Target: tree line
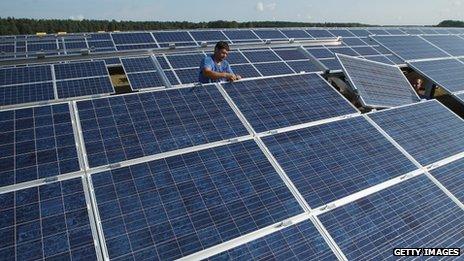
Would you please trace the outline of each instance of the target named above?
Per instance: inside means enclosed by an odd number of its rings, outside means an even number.
[[[450,20],[445,20],[441,22],[436,26],[441,27],[464,27],[464,21]]]
[[[73,33],[105,31],[129,31],[152,30],[181,29],[214,28],[243,28],[286,27],[353,27],[368,26],[368,25],[357,23],[309,23],[297,22],[275,21],[255,21],[247,22],[225,21],[197,22],[199,23],[185,21],[175,22],[145,21],[88,20],[85,19],[80,21],[76,20],[44,19],[35,19],[15,18],[9,17],[7,18],[0,18],[0,35],[34,34],[38,32],[52,33],[63,32]]]

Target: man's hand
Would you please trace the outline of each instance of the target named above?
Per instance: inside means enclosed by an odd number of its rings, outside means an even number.
[[[228,73],[225,78],[229,81],[233,81],[240,80],[241,78],[241,76],[239,75],[232,74]]]

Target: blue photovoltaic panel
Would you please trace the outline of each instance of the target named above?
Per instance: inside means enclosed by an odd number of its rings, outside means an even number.
[[[328,31],[324,29],[309,29],[305,31],[310,34],[312,37],[317,38],[335,38],[335,36],[333,35]]]
[[[42,101],[53,100],[54,98],[54,90],[52,82],[45,82],[47,83],[26,84],[0,87],[0,106],[26,103]]]
[[[194,42],[194,41],[190,35],[185,31],[176,31],[172,32],[153,32],[153,34],[158,43],[168,43],[187,42]]]
[[[171,85],[176,85],[180,84],[179,80],[176,77],[175,73],[171,70],[165,70],[163,71],[169,81]]]
[[[402,30],[408,34],[416,35],[420,34],[424,34],[424,32],[417,28],[408,28],[404,27],[400,29]]]
[[[248,51],[242,50],[242,52],[248,59],[251,63],[263,62],[280,61],[282,60],[271,50],[257,51]]]
[[[159,47],[155,44],[135,44],[131,45],[118,45],[117,48],[118,51],[128,50],[145,49],[152,49],[157,48]]]
[[[115,44],[139,44],[154,43],[154,39],[150,33],[112,33],[111,35],[113,39]]]
[[[175,73],[178,77],[182,84],[187,84],[198,83],[199,81],[199,69],[195,68],[193,69],[185,69],[175,70]]]
[[[374,56],[370,56],[362,57],[367,60],[374,61],[386,64],[395,65],[394,63],[385,56],[383,55],[378,55]]]
[[[108,58],[104,59],[104,60],[107,66],[108,65],[120,65],[121,63],[121,62],[120,58],[116,57],[112,58]]]
[[[464,204],[464,160],[462,158],[458,160],[433,170],[429,172],[443,185],[455,196]]]
[[[108,48],[115,47],[112,41],[90,41],[88,42],[89,48]]]
[[[143,257],[155,260],[173,260],[241,236],[303,212],[298,203],[265,156],[253,140],[180,155],[92,175],[92,179],[106,243],[110,259],[122,258],[139,260]]]
[[[286,30],[284,29],[279,30],[286,36],[289,38],[300,39],[314,39],[308,33],[303,30],[299,29],[290,29]]]
[[[464,226],[464,211],[449,198],[425,176],[421,175],[360,199],[318,216],[322,223],[345,255],[350,260],[394,260],[398,258],[393,255],[393,248],[464,248],[464,238],[461,233]]]
[[[436,162],[464,151],[464,121],[435,100],[404,107],[369,114],[370,119],[371,118],[411,155],[420,163],[424,166]]]
[[[2,260],[97,260],[97,256],[89,218],[88,209],[85,197],[81,178],[73,179],[20,190],[12,192],[1,194],[0,215],[2,219],[0,223],[0,233],[1,239],[0,250]]]
[[[422,31],[427,34],[439,34],[440,32],[430,28],[421,28]]]
[[[228,63],[232,65],[233,64],[244,64],[249,63],[248,61],[242,53],[234,51],[230,51],[226,59]]]
[[[54,65],[55,75],[57,80],[69,79],[86,77],[101,76],[105,76],[109,75],[104,61],[93,61],[91,62],[68,63],[62,64],[58,64]]]
[[[343,44],[347,46],[363,46],[367,45],[366,43],[359,38],[343,38],[342,41]]]
[[[404,60],[425,59],[429,58],[450,57],[446,53],[435,47],[419,37],[420,36],[406,35],[400,36],[373,36],[372,38],[388,49],[393,52]]]
[[[256,131],[261,132],[319,120],[358,112],[352,106],[317,74],[306,74],[302,75],[298,75],[246,81],[227,83],[223,85],[226,91]]]
[[[290,67],[283,62],[273,62],[271,63],[266,63],[254,64],[258,71],[264,76],[270,76],[288,74],[293,74],[294,72]]]
[[[196,53],[194,54],[188,54],[170,55],[166,55],[166,57],[169,62],[174,69],[183,68],[190,68],[194,67],[199,68],[200,64],[202,60],[205,56],[203,53]]]
[[[342,70],[342,66],[339,61],[335,58],[330,58],[328,59],[318,60],[323,64],[331,71],[337,71]]]
[[[29,52],[48,51],[54,51],[58,50],[58,47],[55,41],[51,43],[32,43],[34,44],[28,43],[27,46],[27,51]]]
[[[354,51],[354,50],[349,47],[329,47],[328,49],[332,52],[334,53],[347,55],[352,56],[359,56],[359,54]]]
[[[372,35],[389,35],[389,34],[386,30],[378,29],[368,29],[369,33]],[[402,32],[398,30],[400,32],[395,32],[392,34],[405,34],[403,33]]]
[[[43,66],[19,67],[0,69],[0,86],[6,85],[26,83],[30,83],[48,81],[52,81],[51,68],[48,64]]]
[[[464,39],[456,35],[430,35],[426,36],[422,36],[423,38],[453,56],[463,56],[464,54]]]
[[[349,81],[351,86],[360,98],[363,106],[376,108],[393,107],[412,103],[419,102],[419,98],[402,72],[398,67],[390,65],[377,63],[359,58],[341,55],[336,56],[343,65],[343,70]]]
[[[241,76],[242,78],[259,77],[261,76],[257,70],[250,64],[243,64],[241,65],[232,65],[231,68],[234,74],[237,74]]]
[[[12,185],[17,183],[55,176],[80,170],[71,120],[68,103],[56,105],[4,111],[0,112],[0,186]]]
[[[171,68],[168,62],[167,63],[167,59],[163,56],[165,55],[160,55],[156,57],[156,58],[158,62],[161,66],[162,69],[169,69]]]
[[[282,59],[286,61],[293,60],[301,60],[308,59],[303,53],[303,52],[295,48],[291,49],[278,49],[274,50],[276,54],[282,58]]]
[[[212,30],[210,31],[190,31],[190,33],[194,38],[196,40],[199,42],[206,41],[206,42],[211,41],[228,41],[226,37],[221,31],[216,30]]]
[[[285,35],[278,30],[274,29],[270,29],[268,30],[264,29],[261,29],[257,30],[253,30],[255,34],[259,36],[260,38],[264,40],[268,39],[275,40],[284,40],[288,39]]]
[[[250,30],[224,30],[223,32],[229,39],[233,41],[248,40],[253,40],[257,42],[258,42],[262,41]]]
[[[249,134],[238,118],[214,85],[180,89],[128,95],[108,98],[83,101],[77,103],[89,164],[92,167],[108,164],[174,150],[202,144],[234,138]]]
[[[329,29],[328,31],[334,35],[334,36],[349,37],[353,37],[356,36],[349,31],[345,29]]]
[[[383,30],[392,35],[404,35],[405,33],[399,29],[392,28],[386,29]],[[371,32],[374,30],[370,30]],[[379,30],[378,28],[377,30]]]
[[[320,59],[321,58],[330,58],[334,57],[334,54],[326,48],[322,47],[323,48],[307,48],[307,51],[311,54],[316,58]]]
[[[258,239],[240,246],[214,256],[209,259],[214,261],[225,260],[328,260],[336,260],[336,257],[314,226],[310,221],[304,221],[300,223],[289,227]]]
[[[312,208],[318,207],[393,178],[400,176],[415,170],[415,165],[411,162],[391,143],[384,137],[366,120],[362,116],[279,134],[263,138],[264,142],[298,190]]]
[[[305,72],[316,72],[323,71],[315,65],[314,64],[314,63],[309,60],[302,60],[300,61],[287,61],[287,63],[296,73]]]
[[[464,90],[464,63],[456,59],[445,59],[443,60],[421,61],[409,63],[415,70],[426,77],[430,79],[438,85],[444,88],[449,92],[456,92]]]
[[[72,49],[86,49],[87,47],[87,46],[86,42],[66,42],[65,45],[67,50]]]
[[[114,89],[111,82],[109,77],[99,77],[82,79],[61,81],[57,81],[56,86],[57,88],[58,98],[66,98],[84,96],[92,95],[109,93],[113,93]]]
[[[366,37],[370,35],[371,33],[368,31],[364,29],[349,29],[350,32],[355,35],[359,37]],[[347,39],[343,39],[344,42]]]
[[[156,71],[156,67],[151,57],[141,57],[137,58],[133,58],[121,59],[124,69],[126,73],[140,72],[151,71]]]
[[[134,91],[135,90],[154,87],[160,87],[164,86],[163,82],[161,78],[158,73],[159,72],[143,72],[141,73],[135,73],[127,74],[130,84],[130,85]]]
[[[352,47],[353,50],[363,56],[370,55],[379,55],[380,53],[373,48],[369,46],[360,46],[358,47]]]

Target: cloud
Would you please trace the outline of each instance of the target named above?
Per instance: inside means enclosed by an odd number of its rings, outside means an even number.
[[[76,16],[70,16],[70,19],[73,20],[80,21],[84,20],[84,16],[81,14],[80,14]]]
[[[277,5],[278,4],[274,3],[265,4],[262,2],[257,2],[255,8],[258,12],[271,11],[275,10]]]

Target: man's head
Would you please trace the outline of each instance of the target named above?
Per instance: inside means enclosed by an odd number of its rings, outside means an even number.
[[[219,41],[215,46],[214,53],[215,60],[220,62],[221,61],[225,60],[228,55],[229,49],[230,51],[228,43],[223,41]]]

